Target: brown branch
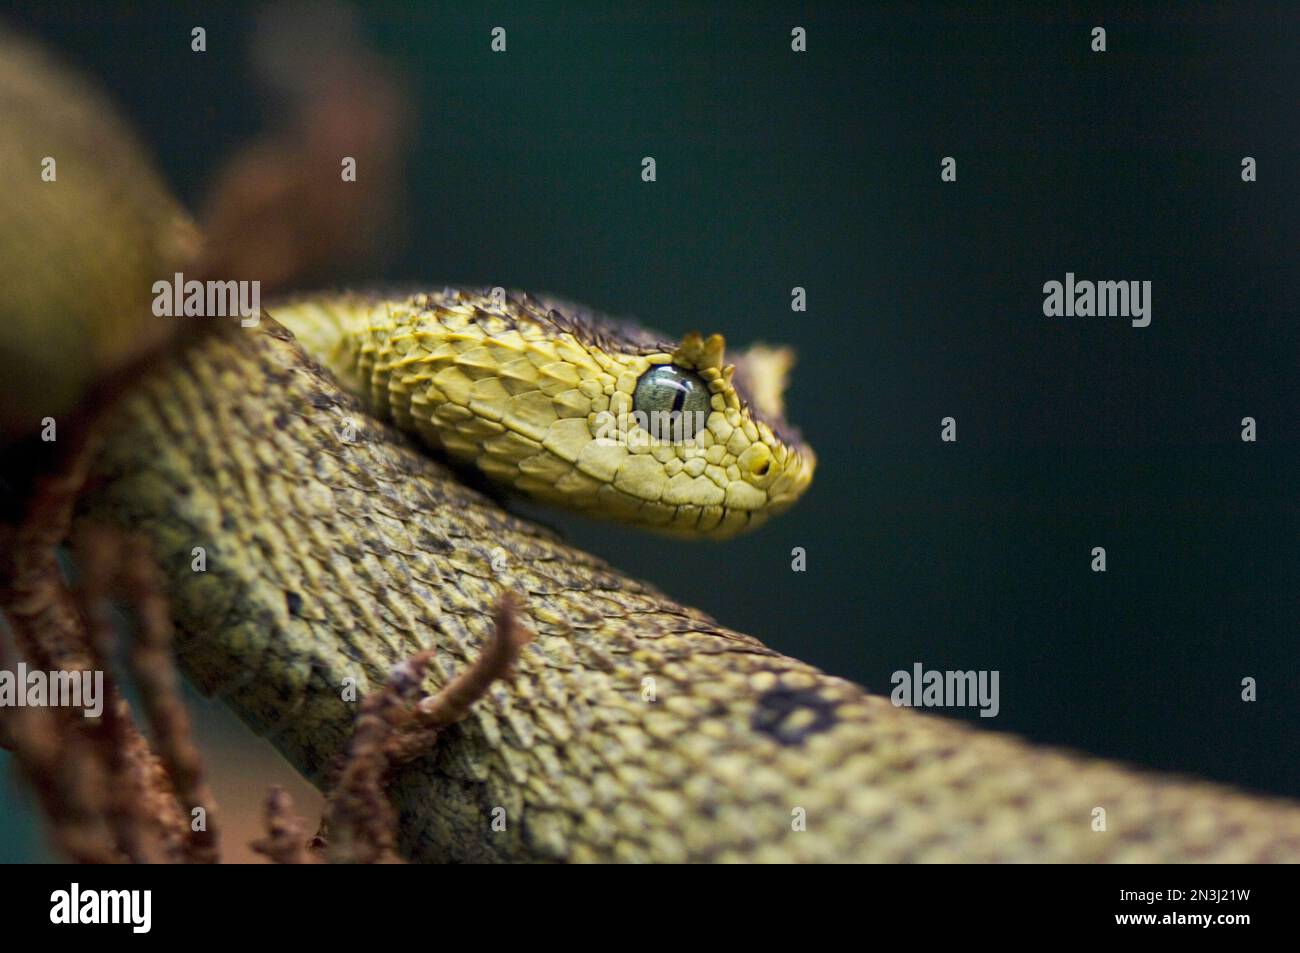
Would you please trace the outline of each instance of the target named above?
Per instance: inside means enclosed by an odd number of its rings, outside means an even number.
[[[7,610],[19,651],[30,663],[46,669],[79,668],[88,663],[90,654],[80,618],[67,590],[57,558],[57,547],[67,538],[74,506],[99,443],[82,430],[72,436],[72,448],[56,470],[39,478],[33,488],[20,524],[9,532],[9,548],[0,567],[0,601]]]
[[[389,64],[368,49],[347,8],[336,5],[317,6],[285,5],[267,11],[258,24],[251,55],[268,100],[280,104],[278,119],[218,170],[201,215],[206,242],[199,278],[260,280],[263,294],[317,278],[337,282],[339,269],[355,269],[393,243],[390,236],[401,217],[402,163],[410,109],[404,83]],[[357,175],[343,179],[343,157],[351,157],[357,164]]]
[[[76,863],[111,863],[123,859],[105,822],[102,797],[106,779],[100,771],[101,761],[91,748],[91,737],[87,731],[81,731],[58,709],[26,707],[0,709],[0,719],[7,748],[14,754],[17,771],[31,786],[47,819],[49,836],[56,850]],[[13,672],[16,660],[7,638],[0,636],[0,668]]]
[[[141,694],[141,701],[153,730],[159,757],[171,781],[178,803],[187,816],[196,808],[203,808],[205,822],[196,829],[192,823],[186,843],[187,860],[211,864],[218,860],[218,832],[215,800],[206,782],[201,754],[193,741],[189,713],[180,697],[178,679],[171,649],[173,632],[169,604],[162,590],[161,574],[145,542],[136,536],[123,540],[124,556],[122,574],[125,591],[138,619],[138,627],[131,653],[131,670]]]
[[[156,583],[139,565],[148,555],[132,549],[116,531],[88,528],[78,535],[76,549],[81,580],[75,592],[68,587],[58,562],[57,547],[68,538],[73,509],[98,445],[93,427],[79,429],[63,464],[35,483],[19,526],[5,529],[6,552],[0,563],[0,605],[6,610],[18,652],[4,651],[5,660],[21,656],[40,670],[99,673],[103,679],[103,710],[99,718],[86,718],[81,709],[27,708],[4,712],[2,733],[21,773],[29,780],[48,819],[55,848],[73,860],[87,862],[189,860],[216,859],[214,825],[192,837],[188,817],[177,804],[177,790],[210,806],[189,734],[189,720],[177,696],[169,646],[170,624],[167,608]],[[141,608],[142,630],[132,664],[166,757],[158,759],[135,724],[111,671],[115,638],[108,606],[123,551],[130,552],[128,581]]]
[[[160,838],[149,837],[152,819],[141,815],[141,802],[157,782],[153,775],[156,764],[135,725],[114,678],[110,662],[116,641],[108,603],[116,552],[115,537],[109,532],[92,528],[78,535],[75,550],[80,579],[74,598],[84,627],[89,669],[102,672],[106,697],[102,717],[91,721],[86,730],[95,736],[96,747],[107,774],[103,810],[118,847],[133,863],[157,859]],[[174,828],[179,819],[174,817],[169,827]]]
[[[83,671],[92,668],[94,657],[79,613],[58,565],[57,547],[67,536],[74,504],[83,483],[96,445],[83,430],[73,436],[71,449],[53,473],[42,476],[33,486],[20,524],[6,533],[8,546],[0,571],[0,598],[18,651],[10,652],[4,644],[4,667],[11,672],[18,657],[43,670]],[[18,771],[29,781],[48,819],[50,839],[61,853],[75,861],[103,863],[124,859],[129,843],[121,844],[113,829],[125,826],[110,820],[109,794],[114,788],[108,732],[76,712],[44,708],[22,708],[6,712],[4,734],[14,753]],[[117,712],[115,697],[104,701],[110,720]]]

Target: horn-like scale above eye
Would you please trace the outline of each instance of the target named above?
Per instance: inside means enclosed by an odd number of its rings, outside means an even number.
[[[643,374],[637,383],[634,394],[634,410],[648,414],[655,412],[663,413],[676,411],[688,413],[708,413],[711,408],[710,392],[707,384],[697,373],[672,365],[658,365]]]

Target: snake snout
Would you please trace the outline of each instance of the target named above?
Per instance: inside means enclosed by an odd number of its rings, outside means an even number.
[[[768,496],[768,508],[774,515],[783,512],[795,503],[811,485],[816,466],[816,457],[811,447],[801,446],[787,451],[787,457],[779,473],[767,488]]]

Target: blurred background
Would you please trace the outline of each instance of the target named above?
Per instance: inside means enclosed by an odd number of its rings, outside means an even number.
[[[1139,14],[1073,4],[1054,14],[954,6],[818,4],[818,12],[749,2],[726,10],[661,2],[646,10],[494,2],[474,11],[424,2],[368,5],[356,23],[369,48],[401,78],[408,100],[401,210],[378,255],[339,271],[337,284],[499,285],[552,292],[669,332],[721,331],[735,348],[757,340],[792,344],[799,352],[787,412],[819,454],[817,480],[799,506],[754,534],[724,544],[666,540],[527,508],[609,562],[781,650],[886,694],[896,669],[999,669],[1000,715],[948,711],[983,728],[1276,794],[1300,797],[1300,696],[1296,680],[1300,563],[1298,344],[1300,10],[1191,4]],[[251,61],[260,4],[26,4],[8,18],[103,82],[190,208],[201,207],[217,169],[276,117]],[[215,705],[195,697],[200,736],[225,814],[229,857],[253,835],[266,785],[294,777],[278,756]],[[1070,272],[1081,278],[1152,281],[1152,325],[1138,330],[1122,318],[1044,318],[1042,284]],[[39,824],[0,756],[0,861],[44,859]],[[957,418],[958,442],[940,443],[940,418]],[[1258,443],[1240,441],[1242,417],[1258,420]],[[1106,27],[1108,52],[1090,51],[1092,27]],[[1092,547],[1106,547],[1108,572],[1090,571]],[[957,182],[940,182],[942,157],[957,159]],[[207,53],[190,51],[192,27],[206,28]],[[1258,182],[1241,181],[1242,157],[1258,160]],[[806,288],[807,313],[790,311],[792,287]],[[807,53],[790,51],[793,27],[807,29]],[[1258,680],[1258,702],[1241,701],[1242,678]],[[641,181],[642,157],[656,158],[657,182]],[[791,548],[807,550],[807,572],[791,571]],[[507,52],[490,50],[494,26],[506,29]],[[302,813],[315,810],[305,783],[296,783]]]

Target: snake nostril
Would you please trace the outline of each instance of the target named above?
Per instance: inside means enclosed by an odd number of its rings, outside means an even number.
[[[770,461],[765,460],[755,468],[754,473],[758,476],[765,476],[768,472],[770,468]]]

